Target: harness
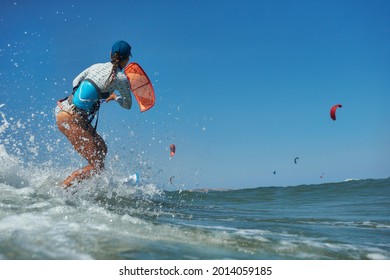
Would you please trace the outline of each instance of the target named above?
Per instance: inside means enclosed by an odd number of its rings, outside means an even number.
[[[101,92],[100,88],[90,79],[86,79],[82,81],[74,88],[70,96],[64,98],[56,102],[58,106],[61,110],[63,109],[62,102],[67,100],[70,105],[75,112],[86,116],[88,120],[88,124],[92,124],[92,123],[96,115],[95,125],[93,127],[93,134],[95,134],[97,128],[99,116],[99,112],[101,100],[109,97],[110,93],[108,92]]]

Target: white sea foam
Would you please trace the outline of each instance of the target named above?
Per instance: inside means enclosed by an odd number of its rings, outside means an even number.
[[[5,114],[4,113],[0,111],[0,115],[2,119],[1,121],[0,128],[0,134],[4,132],[9,126],[10,125],[6,118]],[[0,108],[4,105],[4,104],[0,104]]]
[[[389,257],[382,254],[376,253],[369,253],[368,255],[367,253],[367,258],[373,260],[385,260],[389,258]]]

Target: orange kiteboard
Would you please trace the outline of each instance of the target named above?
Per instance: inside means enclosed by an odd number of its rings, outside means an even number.
[[[153,87],[148,77],[144,71],[138,63],[132,62],[126,66],[124,71],[130,83],[130,87],[140,107],[141,112],[147,111],[154,106],[155,100],[155,96]]]

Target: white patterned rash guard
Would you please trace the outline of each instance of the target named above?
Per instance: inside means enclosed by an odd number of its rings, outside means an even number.
[[[82,72],[74,79],[73,84],[73,88],[79,85],[81,81],[85,79],[89,79],[93,81],[99,88],[103,92],[108,92],[110,93],[116,90],[121,94],[116,99],[120,106],[126,109],[130,109],[132,105],[132,100],[130,86],[129,82],[125,74],[118,68],[116,74],[115,78],[109,85],[105,86],[107,80],[110,76],[113,64],[110,62],[106,63],[101,63],[95,64],[86,69]]]

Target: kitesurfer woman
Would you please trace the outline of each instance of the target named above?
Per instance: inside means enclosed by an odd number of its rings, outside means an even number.
[[[98,119],[98,112],[100,105],[103,101],[108,102],[114,100],[122,107],[126,109],[130,109],[132,105],[132,100],[129,81],[122,71],[128,63],[131,56],[131,47],[127,42],[119,40],[112,45],[111,62],[94,64],[79,74],[73,81],[73,93],[69,96],[57,102],[56,113],[56,123],[59,129],[68,139],[78,153],[87,160],[88,165],[81,169],[75,171],[62,182],[65,188],[73,185],[102,171],[104,167],[104,162],[107,151],[107,147],[102,137],[96,132],[96,128]],[[92,126],[92,121],[96,115],[95,127]],[[120,95],[114,93],[115,90],[119,91]]]

